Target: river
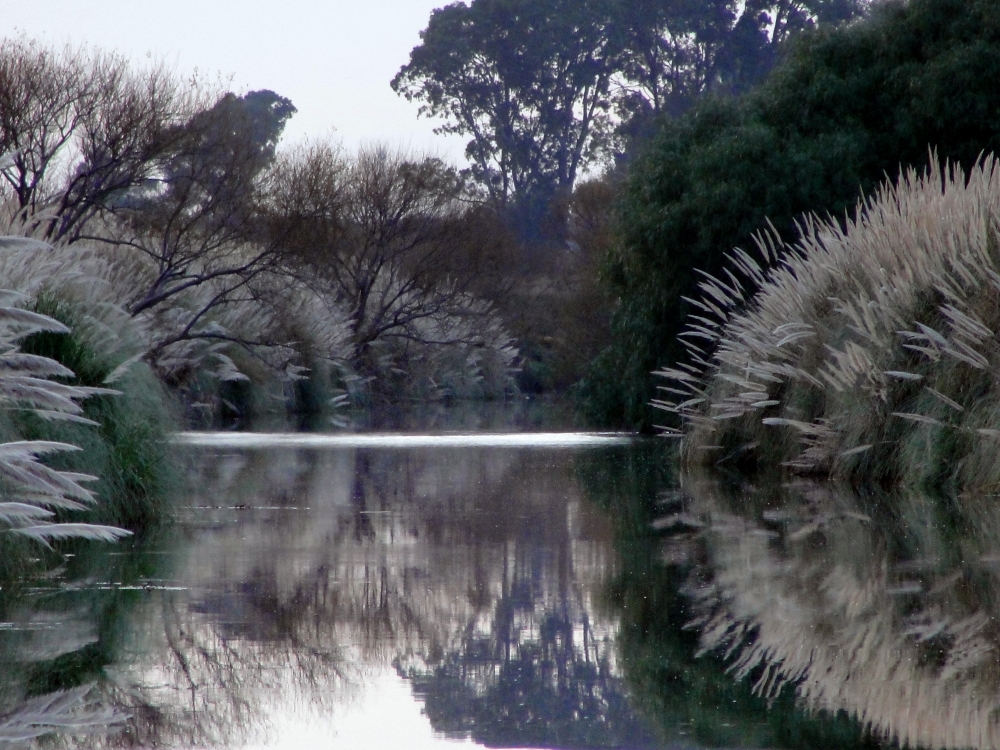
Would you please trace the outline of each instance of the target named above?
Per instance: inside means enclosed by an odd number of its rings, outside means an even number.
[[[987,501],[956,506],[948,500],[859,495],[823,484],[764,485],[674,474],[666,440],[570,431],[562,419],[501,410],[488,414],[443,410],[400,420],[380,417],[312,432],[256,431],[181,434],[172,446],[185,468],[176,523],[146,538],[116,545],[78,544],[38,576],[0,590],[0,747],[313,748],[446,748],[466,746],[557,748],[844,747],[997,747],[1000,695],[993,606],[1000,561],[1000,517]]]

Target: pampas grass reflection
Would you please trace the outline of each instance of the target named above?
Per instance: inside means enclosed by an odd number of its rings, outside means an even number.
[[[805,483],[769,492],[747,487],[735,493],[704,477],[687,476],[685,512],[699,523],[685,525],[666,539],[665,556],[671,560],[684,555],[694,566],[686,589],[695,614],[689,627],[699,629],[702,649],[727,655],[736,679],[749,679],[758,693],[769,698],[789,688],[809,710],[850,714],[876,735],[904,746],[993,748],[1000,744],[1000,669],[996,658],[1000,637],[996,624],[1000,580],[995,563],[1000,551],[1000,514],[985,500],[975,514],[980,526],[947,522],[949,499],[921,496],[861,499],[843,487]],[[889,505],[898,510],[894,520],[880,517]]]
[[[128,715],[116,709],[95,703],[92,698],[93,685],[87,685],[75,689],[55,692],[27,700],[13,710],[0,717],[0,745],[11,743],[19,744],[55,732],[78,735],[108,732],[108,728],[126,720]]]

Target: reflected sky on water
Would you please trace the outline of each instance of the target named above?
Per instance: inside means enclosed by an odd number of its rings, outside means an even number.
[[[561,741],[548,735],[571,727],[600,735],[598,742],[615,746],[628,740],[613,733],[638,723],[619,696],[624,692],[613,650],[614,618],[601,615],[596,600],[602,579],[614,566],[613,534],[606,516],[586,501],[574,476],[574,455],[561,450],[490,447],[427,447],[419,442],[409,449],[359,448],[220,450],[199,453],[194,465],[197,543],[192,545],[183,576],[194,591],[203,592],[193,607],[228,639],[294,644],[299,659],[306,643],[311,657],[324,651],[332,661],[333,680],[321,689],[344,692],[344,701],[334,701],[333,714],[353,705],[353,721],[374,736],[397,726],[386,718],[414,713],[400,704],[400,685],[411,707],[423,703],[428,742],[435,722],[439,739],[458,739],[496,730],[504,721],[483,708],[488,703],[502,712],[528,707],[525,715],[509,722],[512,743]],[[313,690],[306,685],[303,696],[296,700],[311,703]],[[590,724],[572,719],[592,712]]]

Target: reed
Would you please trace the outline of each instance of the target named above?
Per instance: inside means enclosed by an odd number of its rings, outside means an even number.
[[[684,429],[667,431],[683,438],[682,456],[687,464],[733,463],[752,468],[779,467],[799,473],[837,476],[860,482],[954,485],[970,490],[1000,485],[1000,469],[994,460],[1000,441],[1000,351],[1000,170],[995,156],[984,157],[968,176],[956,166],[941,165],[932,153],[930,166],[923,174],[910,169],[894,184],[887,183],[842,221],[811,216],[802,222],[799,242],[784,246],[771,231],[757,238],[761,260],[738,248],[722,278],[705,277],[685,338],[693,362],[656,373],[671,381],[655,405],[680,415]]]
[[[52,520],[58,512],[85,510],[95,502],[95,494],[85,486],[98,478],[85,473],[55,469],[43,462],[42,457],[80,450],[75,444],[49,440],[11,440],[0,445],[0,523],[11,533],[32,539],[46,546],[55,539],[80,538],[113,541],[130,533],[120,528],[78,522],[59,523]],[[27,412],[46,422],[97,425],[85,415],[82,402],[93,397],[115,394],[112,389],[68,384],[56,380],[73,377],[73,371],[53,359],[21,351],[18,343],[30,335],[41,333],[67,334],[70,330],[55,319],[17,306],[25,300],[23,293],[0,290],[0,410],[10,413]],[[0,247],[31,244],[21,238],[0,238]]]

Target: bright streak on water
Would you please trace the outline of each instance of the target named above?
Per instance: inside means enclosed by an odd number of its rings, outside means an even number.
[[[174,435],[175,442],[185,445],[232,448],[268,448],[281,447],[304,448],[397,448],[446,447],[565,448],[598,447],[626,445],[637,439],[634,435],[623,433],[593,433],[575,432],[553,433],[492,433],[427,435],[411,434],[345,434],[222,432],[181,432]]]

